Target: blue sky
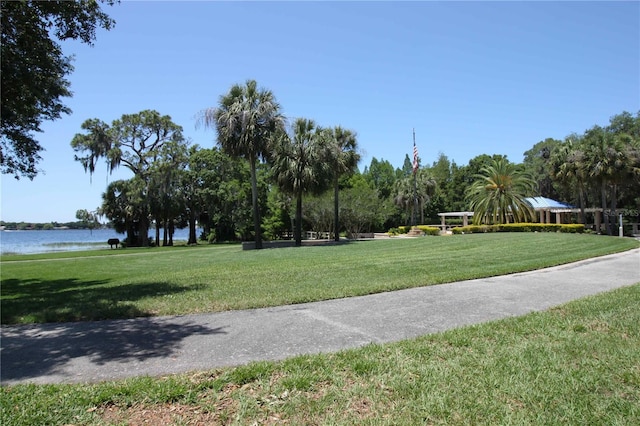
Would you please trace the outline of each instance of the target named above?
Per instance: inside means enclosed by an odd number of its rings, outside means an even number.
[[[479,154],[505,154],[513,162],[522,162],[524,152],[546,137],[562,139],[573,131],[579,133],[596,124],[606,125],[613,114],[640,111],[640,2],[235,2],[125,2],[105,9],[118,23],[110,32],[100,30],[93,48],[74,42],[63,43],[64,53],[75,55],[75,72],[69,77],[74,95],[65,102],[74,112],[57,121],[45,123],[39,138],[45,149],[40,167],[44,172],[32,181],[2,175],[1,220],[35,222],[74,221],[76,210],[98,208],[107,182],[131,176],[124,168],[110,176],[101,164],[91,180],[74,157],[70,142],[84,120],[96,117],[108,123],[124,114],[152,108],[172,117],[192,143],[211,148],[215,143],[215,131],[195,128],[195,114],[203,108],[214,106],[233,84],[252,79],[273,92],[288,118],[307,117],[324,126],[341,125],[356,131],[362,155],[361,170],[376,156],[400,168],[406,154],[411,153],[413,127],[422,163],[431,164],[441,152],[461,166]]]

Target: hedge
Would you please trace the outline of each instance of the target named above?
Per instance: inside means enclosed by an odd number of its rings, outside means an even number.
[[[424,234],[429,235],[439,235],[440,229],[436,227],[424,225],[418,225],[417,228],[421,230]],[[408,233],[411,230],[412,226],[400,226],[396,228],[391,228],[388,232],[389,235],[393,235],[404,234]]]
[[[418,225],[417,227],[427,235],[439,235],[440,230],[439,228],[425,225]]]
[[[554,224],[532,223],[514,223],[512,224],[486,225],[471,225],[464,227],[458,227],[451,229],[454,234],[480,233],[493,232],[554,232],[577,233],[584,233],[584,224]]]

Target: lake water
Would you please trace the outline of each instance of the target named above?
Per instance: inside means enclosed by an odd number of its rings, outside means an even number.
[[[111,238],[125,239],[125,235],[116,233],[113,229],[101,229],[97,230],[46,230],[0,231],[0,254],[27,254],[51,252],[110,248],[106,241]],[[188,240],[188,229],[177,229],[174,234],[174,241]],[[155,230],[151,229],[149,235],[155,237]],[[162,239],[162,229],[160,235]]]

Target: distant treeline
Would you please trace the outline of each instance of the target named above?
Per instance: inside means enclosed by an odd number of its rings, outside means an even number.
[[[96,228],[96,226],[83,221],[79,221],[63,223],[56,222],[42,223],[18,222],[10,222],[0,221],[0,226],[7,230],[43,230],[66,229],[92,229],[108,228],[108,225],[100,225]]]

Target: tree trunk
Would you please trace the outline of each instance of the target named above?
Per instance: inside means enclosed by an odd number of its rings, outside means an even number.
[[[204,237],[208,242],[208,238],[211,232],[211,227],[209,215],[207,213],[203,213],[199,215],[199,220],[201,225],[203,229],[202,232]]]
[[[189,230],[188,245],[195,244],[197,244],[196,227],[196,216],[192,209],[189,213]]]
[[[603,180],[601,187],[601,197],[603,213],[603,217],[605,224],[606,231],[607,235],[612,235],[611,225],[610,220],[610,216],[607,212],[606,193],[606,184]]]
[[[168,244],[168,221],[165,219],[163,222],[163,245],[165,248]],[[157,245],[159,246],[159,241],[157,241]]]
[[[168,244],[169,246],[173,246],[173,237],[175,230],[175,225],[173,220],[169,220],[171,221],[168,221],[168,227],[169,239]]]
[[[129,245],[133,245],[137,244],[136,237],[135,228],[132,223],[128,223],[127,226],[126,232],[127,236],[126,240]]]
[[[340,241],[340,237],[339,230],[340,232],[339,215],[339,186],[338,179],[337,176],[334,180],[334,239],[336,242]]]
[[[295,246],[301,246],[301,232],[302,228],[301,224],[302,218],[302,192],[299,190],[296,199],[296,207],[295,230]]]
[[[155,223],[155,237],[156,245],[159,245],[160,231],[160,219],[158,218],[156,218]]]
[[[580,212],[581,222],[582,224],[586,224],[585,204],[584,195],[584,189],[582,184],[581,181],[578,185],[579,192]]]
[[[139,233],[140,245],[143,247],[148,247],[149,245],[149,239],[148,235],[149,225],[149,221],[145,214],[144,217],[141,218],[139,224]]]
[[[256,174],[256,158],[252,157],[250,160],[251,184],[252,188],[252,202],[254,213],[254,223],[255,245],[255,249],[262,249],[261,226],[261,220],[258,199],[257,177]]]
[[[611,208],[610,215],[613,219],[611,224],[612,230],[612,235],[615,228],[616,229],[615,223],[616,224],[618,219],[617,210],[617,186],[614,182],[614,184],[612,184],[611,201]]]

